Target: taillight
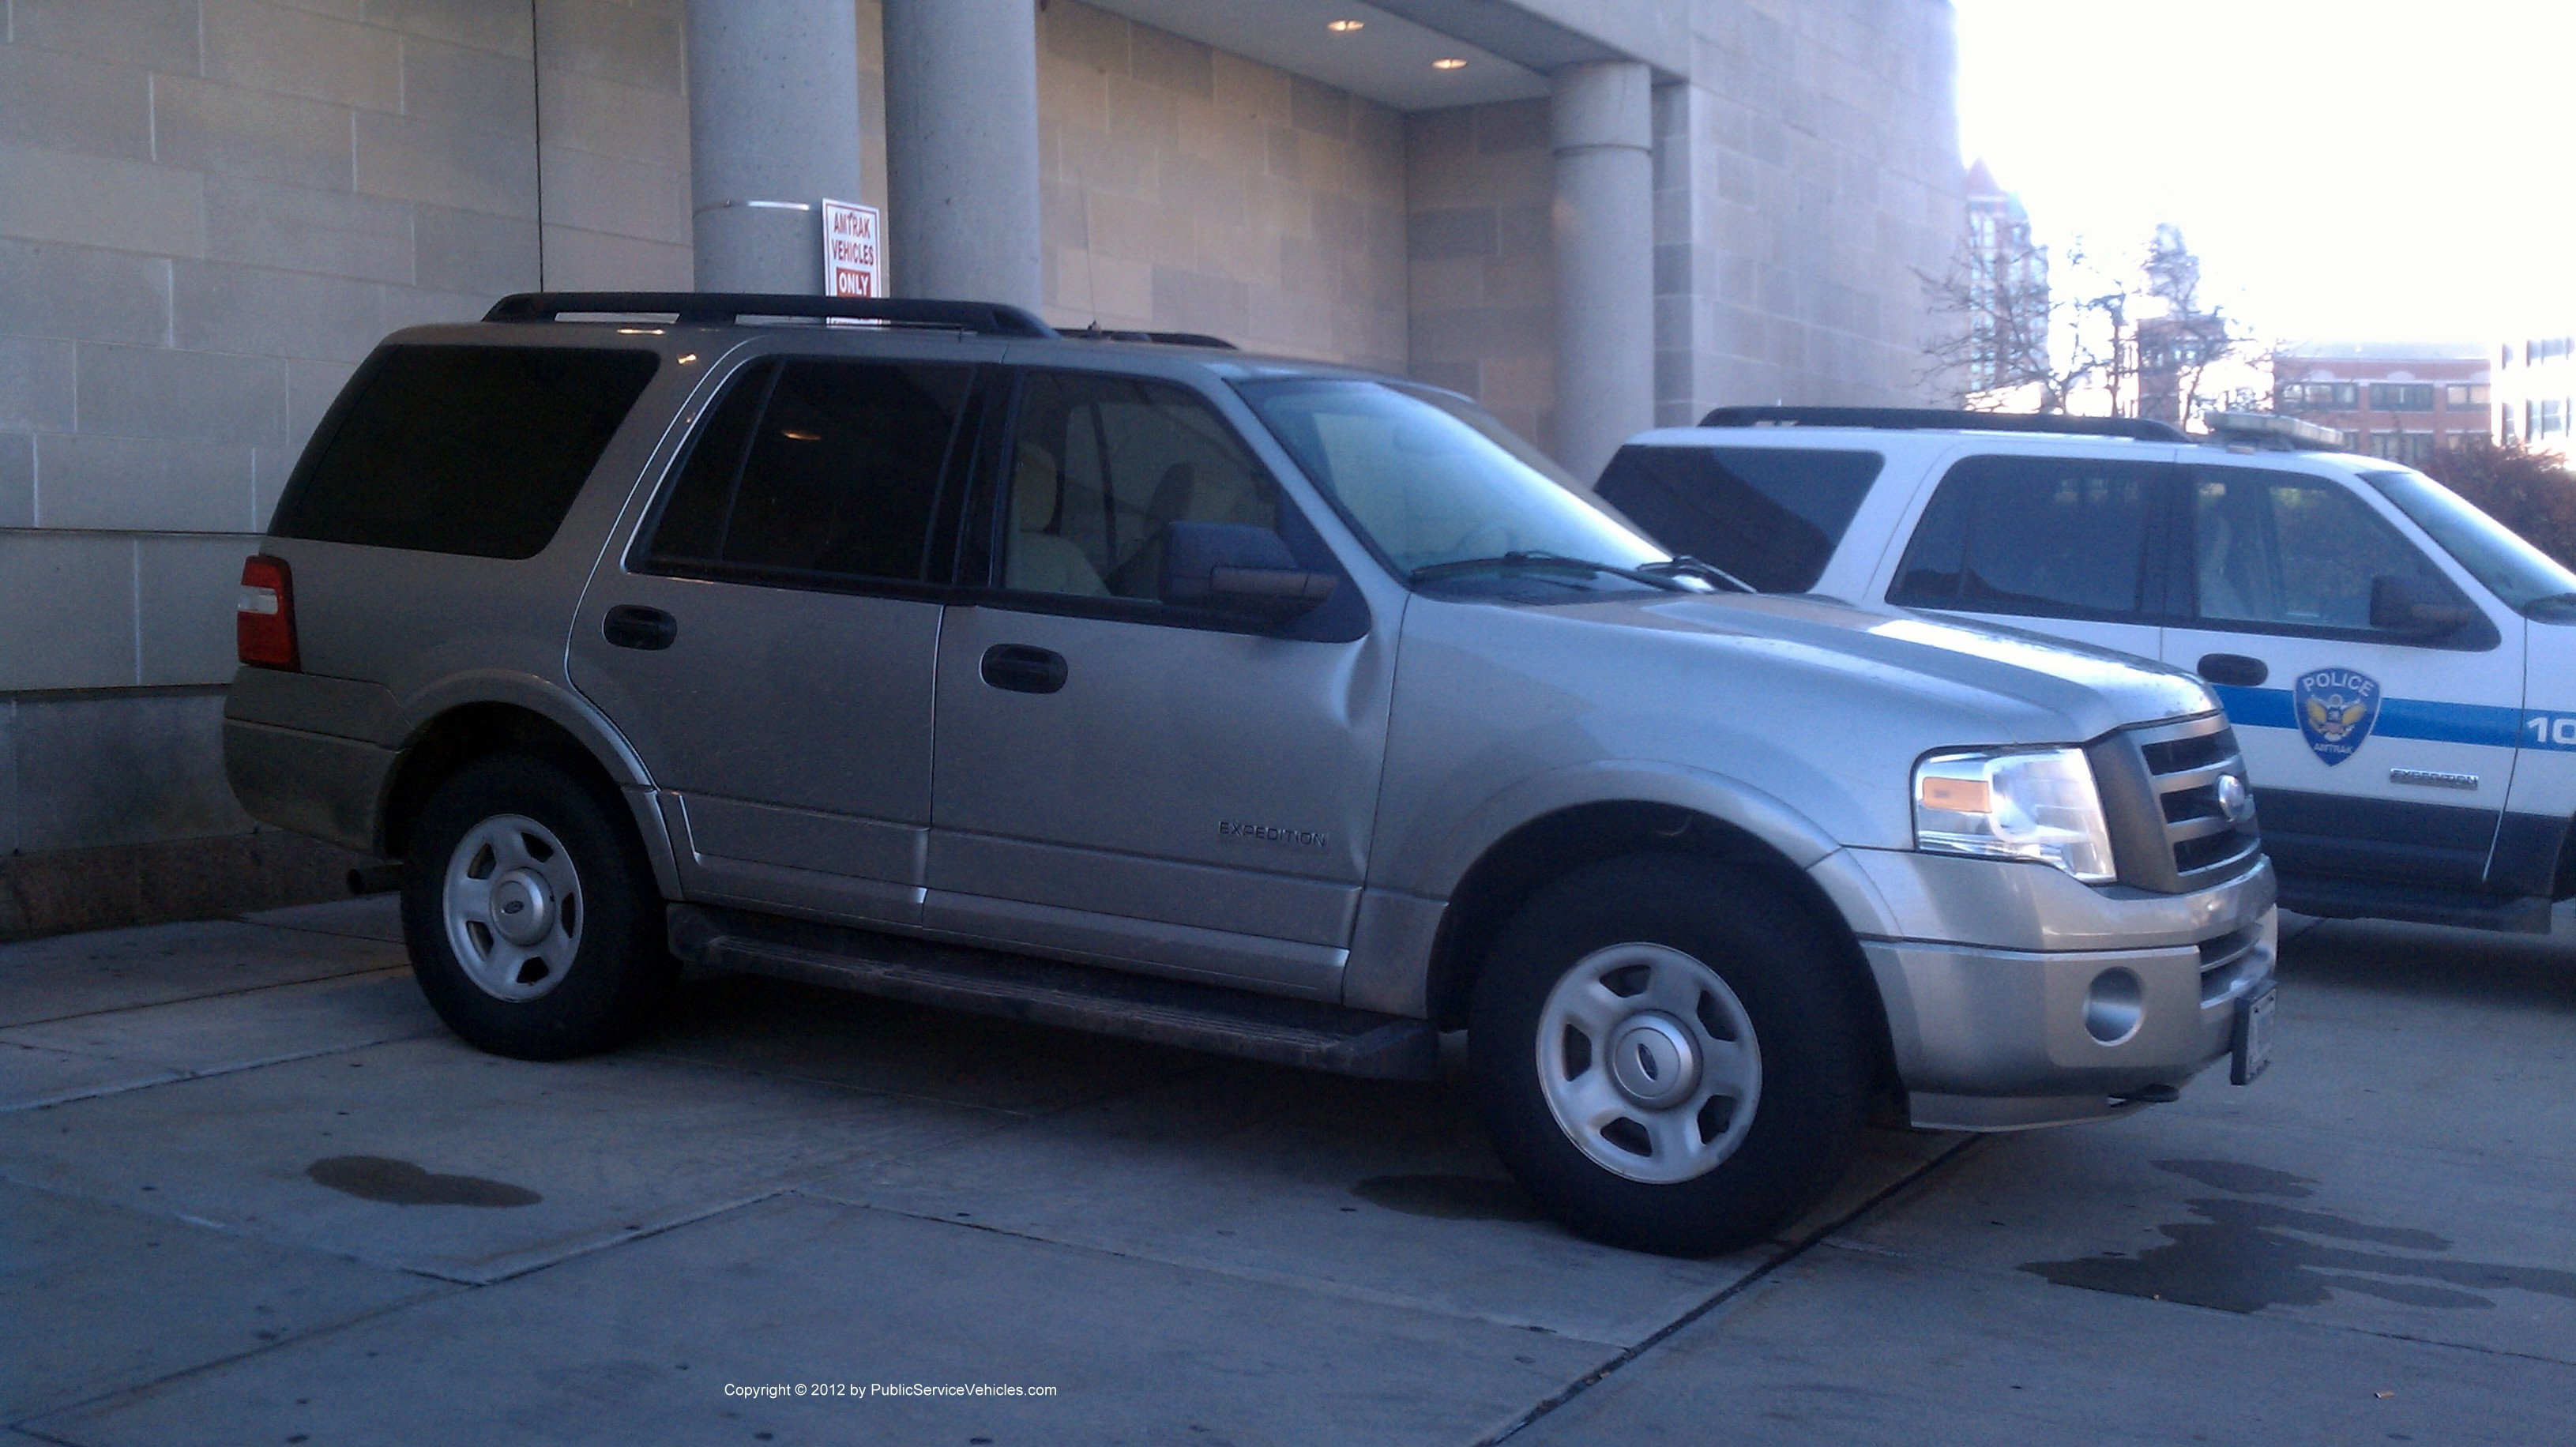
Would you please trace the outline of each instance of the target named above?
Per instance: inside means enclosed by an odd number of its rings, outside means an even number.
[[[254,555],[245,560],[237,609],[237,644],[239,661],[244,664],[292,671],[300,669],[290,574],[286,562],[268,555]]]

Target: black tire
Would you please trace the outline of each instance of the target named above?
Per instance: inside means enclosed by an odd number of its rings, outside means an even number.
[[[1816,1201],[1845,1171],[1866,1108],[1870,1060],[1863,1003],[1835,942],[1761,873],[1684,856],[1637,855],[1585,866],[1538,890],[1500,933],[1477,978],[1471,1006],[1469,1048],[1478,1106],[1492,1143],[1506,1165],[1540,1204],[1577,1233],[1614,1246],[1677,1256],[1705,1256],[1748,1245]],[[1671,1183],[1644,1183],[1597,1164],[1557,1121],[1540,1078],[1538,1030],[1550,993],[1577,965],[1607,947],[1633,943],[1665,946],[1711,968],[1735,996],[1749,1020],[1761,1061],[1753,1117],[1731,1154],[1698,1176]]]
[[[433,1008],[455,1033],[480,1050],[520,1059],[553,1061],[611,1049],[631,1038],[649,1019],[677,971],[665,943],[663,902],[634,826],[615,797],[548,762],[524,755],[498,754],[468,763],[438,787],[422,809],[404,865],[401,903],[405,935],[418,983]],[[504,1000],[475,982],[449,936],[445,894],[450,861],[467,835],[489,820],[508,816],[533,820],[560,841],[578,876],[579,929],[561,975],[532,999]]]

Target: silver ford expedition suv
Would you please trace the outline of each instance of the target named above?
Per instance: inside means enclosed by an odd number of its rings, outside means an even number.
[[[2241,1083],[2267,1059],[2275,899],[2225,716],[2193,678],[2078,646],[1802,596],[1754,596],[1721,571],[1649,545],[1465,399],[1399,379],[1238,354],[1199,338],[1060,336],[1021,311],[987,304],[659,294],[510,297],[482,323],[401,331],[366,361],[315,433],[245,574],[225,746],[232,785],[252,815],[397,862],[408,947],[427,998],[464,1039],[500,1054],[551,1059],[612,1047],[645,1023],[682,961],[1367,1076],[1435,1073],[1440,1032],[1460,1029],[1494,1148],[1536,1198],[1581,1232],[1644,1249],[1697,1254],[1749,1242],[1830,1185],[1873,1108],[1928,1126],[1997,1130],[2103,1116],[2161,1099],[2222,1058]]]

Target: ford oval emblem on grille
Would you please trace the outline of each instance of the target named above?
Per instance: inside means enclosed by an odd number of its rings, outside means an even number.
[[[2252,814],[2252,800],[2249,788],[2242,778],[2232,773],[2217,778],[2214,788],[2216,801],[2225,817],[2235,823],[2243,823]]]

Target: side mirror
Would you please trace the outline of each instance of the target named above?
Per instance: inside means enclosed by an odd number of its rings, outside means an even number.
[[[1257,526],[1181,521],[1169,524],[1165,534],[1157,596],[1167,604],[1237,614],[1272,622],[1284,622],[1312,611],[1330,597],[1340,581],[1336,574],[1303,569],[1277,532]]]
[[[2379,576],[2372,579],[2370,621],[2372,628],[2428,639],[2440,638],[2456,632],[2477,619],[2477,611],[2467,603],[2428,600],[2411,580],[2395,576]]]

